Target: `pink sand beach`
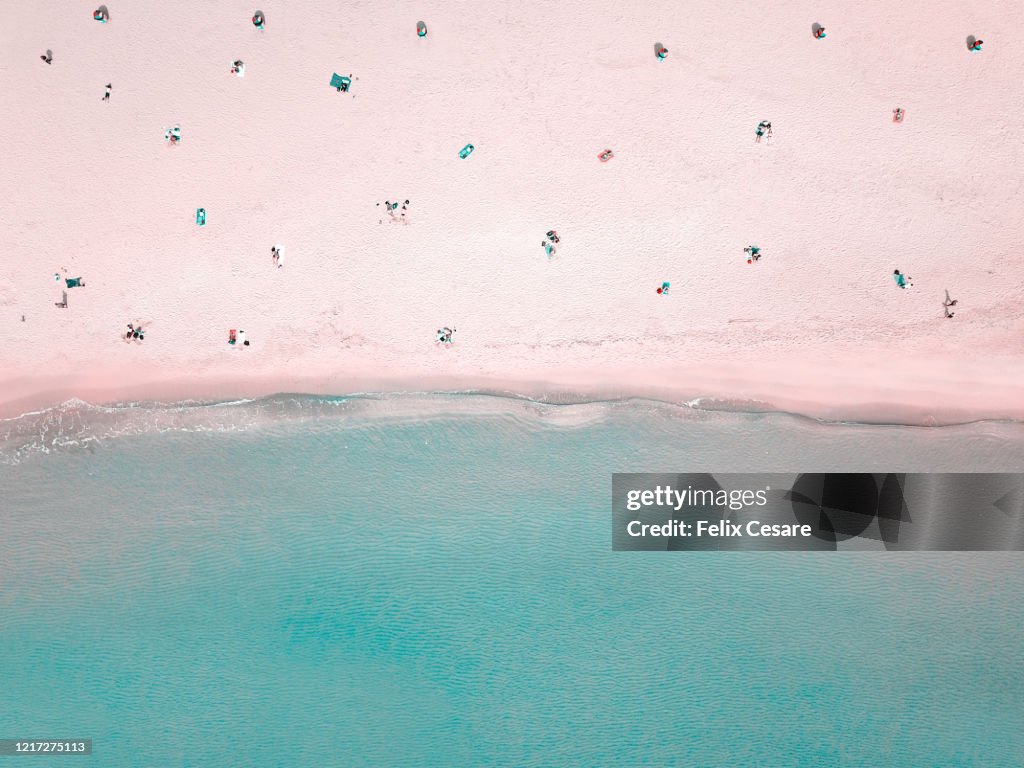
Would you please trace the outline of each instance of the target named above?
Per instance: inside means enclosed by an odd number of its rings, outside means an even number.
[[[1024,287],[1021,276],[1024,145],[1019,7],[1007,2],[868,1],[855,4],[672,2],[365,3],[261,0],[265,29],[251,24],[257,6],[240,2],[111,2],[109,23],[93,21],[92,6],[40,0],[7,7],[0,67],[4,83],[0,215],[5,235],[0,274],[0,417],[78,397],[92,402],[249,396],[279,392],[491,390],[559,400],[638,395],[680,402],[749,403],[827,418],[924,423],[1024,416]],[[405,218],[383,213],[383,202],[410,200]],[[127,322],[145,327],[145,341],[125,341]],[[353,78],[348,93],[329,86],[334,73]],[[754,141],[761,120],[772,122],[772,140]],[[230,329],[244,330],[249,346],[227,344]],[[551,229],[561,238],[550,258],[542,245]],[[456,329],[451,346],[435,340],[444,325]],[[176,124],[183,139],[174,147],[163,136]],[[894,268],[912,277],[913,286],[897,287]],[[968,51],[967,35],[985,40],[982,52]],[[748,264],[745,246],[759,246],[762,259]],[[275,244],[288,252],[279,268],[271,258]],[[944,316],[945,290],[959,303]],[[245,61],[244,78],[230,72],[235,60]]]

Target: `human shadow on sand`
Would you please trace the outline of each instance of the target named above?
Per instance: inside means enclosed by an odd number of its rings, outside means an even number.
[[[973,50],[974,47],[977,41],[975,35],[968,35],[966,39],[966,45],[968,50]]]
[[[818,39],[820,32],[823,28],[817,21],[811,25],[812,36]]]

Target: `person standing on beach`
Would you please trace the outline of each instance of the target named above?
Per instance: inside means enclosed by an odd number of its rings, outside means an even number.
[[[252,18],[252,22],[254,26],[258,29],[263,30],[265,22],[265,17],[261,11],[256,11]]]
[[[762,137],[766,137],[770,140],[772,136],[771,122],[762,120],[759,124],[756,131],[755,142],[760,144]]]
[[[109,101],[110,99],[112,84],[108,83],[105,87],[105,93],[102,99],[105,102]]]
[[[912,286],[911,277],[903,275],[900,271],[901,270],[895,269],[893,275],[894,280],[900,289],[905,289],[908,285]]]
[[[749,246],[744,248],[744,252],[748,254],[747,264],[750,264],[760,260],[761,256],[760,252],[760,248],[756,246]]]

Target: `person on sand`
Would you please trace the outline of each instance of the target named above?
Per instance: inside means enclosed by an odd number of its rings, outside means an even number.
[[[979,52],[982,50],[983,40],[975,40],[972,45],[970,50],[974,52]]]
[[[761,256],[760,252],[760,248],[756,246],[749,246],[743,249],[745,253],[749,254],[747,261],[748,264],[755,262],[760,260]]]
[[[756,144],[761,142],[762,137],[766,137],[770,140],[772,136],[772,132],[771,123],[768,121],[761,121],[758,125],[756,132],[755,140]]]
[[[108,15],[104,7],[102,6],[94,11],[93,18],[101,23],[106,23],[108,19]]]
[[[949,311],[949,307],[954,306],[959,302],[955,299],[951,299],[947,288],[945,291],[945,298],[943,302],[944,312],[944,316],[948,319],[953,317],[955,313]]]
[[[896,269],[893,274],[894,281],[902,290],[909,285],[912,286],[912,277],[901,274],[900,270]]]
[[[245,67],[245,63],[241,60],[235,60],[232,64],[231,73],[236,75],[239,77],[244,77]]]
[[[457,329],[445,327],[437,331],[437,340],[443,344],[452,344],[452,336]]]
[[[284,250],[283,246],[276,245],[272,247],[272,259],[274,264],[279,268],[283,266]]]
[[[813,34],[816,39],[822,39],[826,37],[825,32],[825,28],[818,25],[815,29]]]
[[[108,83],[105,87],[105,93],[102,99],[105,102],[109,101],[110,99],[112,84]]]
[[[140,327],[135,327],[133,323],[128,323],[127,326],[128,329],[125,337],[126,341],[137,340],[141,342],[144,340],[144,331],[140,324]]]
[[[252,18],[252,22],[254,26],[258,29],[263,30],[265,22],[265,18],[261,11],[257,11]]]
[[[43,61],[48,64],[52,64],[52,54],[49,50],[48,52],[40,56]]]

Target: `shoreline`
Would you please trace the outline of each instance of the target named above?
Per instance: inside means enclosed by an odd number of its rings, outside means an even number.
[[[1019,387],[1002,383],[1008,372],[1002,365],[998,380],[936,378],[939,385],[928,392],[917,379],[909,378],[887,388],[879,387],[867,370],[864,381],[827,370],[804,369],[787,384],[780,380],[780,368],[791,373],[790,363],[762,367],[760,380],[741,378],[742,362],[701,370],[679,367],[644,371],[642,379],[622,370],[615,375],[589,370],[559,370],[557,380],[541,371],[519,377],[487,375],[380,376],[365,368],[347,373],[325,372],[298,377],[267,374],[174,378],[159,370],[112,371],[73,376],[20,378],[0,381],[0,421],[57,408],[72,400],[99,407],[171,407],[179,405],[220,405],[245,400],[270,400],[278,397],[367,398],[457,396],[490,397],[540,405],[597,405],[640,401],[717,412],[786,414],[825,423],[888,426],[930,427],[989,422],[1024,423],[1024,403]]]

